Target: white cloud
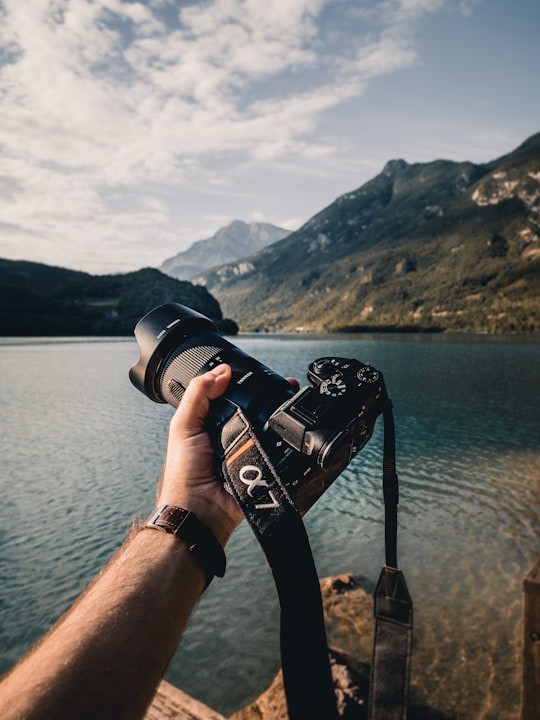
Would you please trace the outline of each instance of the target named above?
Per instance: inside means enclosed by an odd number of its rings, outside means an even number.
[[[443,0],[401,0],[370,7],[370,26],[353,2],[336,3],[328,0],[214,0],[179,6],[178,23],[166,25],[166,14],[176,3],[157,0],[148,3],[113,0],[0,0],[0,186],[6,190],[0,194],[0,253],[9,257],[31,256],[59,264],[118,269],[159,262],[179,235],[174,223],[176,198],[164,199],[163,188],[189,188],[202,182],[218,191],[230,188],[232,175],[214,167],[226,158],[229,162],[294,161],[326,159],[335,154],[335,137],[317,138],[316,131],[324,114],[364,92],[367,84],[380,75],[395,72],[416,62],[407,20],[441,8]]]
[[[294,231],[300,228],[304,221],[298,217],[291,217],[293,218],[288,218],[279,223],[279,227],[292,231]]]
[[[386,33],[377,41],[366,45],[359,50],[354,67],[359,76],[366,80],[370,78],[393,72],[411,66],[416,60],[416,53],[410,42],[409,37],[394,33]]]

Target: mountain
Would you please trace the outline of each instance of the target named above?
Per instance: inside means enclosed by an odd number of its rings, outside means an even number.
[[[213,237],[195,242],[186,250],[164,261],[159,268],[162,272],[178,279],[187,280],[202,273],[211,267],[234,261],[251,254],[287,236],[291,231],[266,223],[252,222],[248,224],[242,221],[236,220],[219,230]]]
[[[155,269],[147,268],[126,274],[96,276],[77,271],[30,262],[0,259],[0,336],[47,335],[131,335],[138,320],[155,306],[172,301],[187,305],[212,318],[222,332],[234,333],[238,327],[231,321],[224,320],[219,304],[204,287],[173,279]]]
[[[203,274],[201,278],[228,316],[234,317],[244,331],[282,331],[439,330],[486,332],[540,332],[540,133],[531,137],[513,152],[487,164],[441,160],[411,164],[401,159],[389,161],[380,174],[354,191],[346,193],[307,222],[302,228],[276,243],[237,262],[228,263]]]

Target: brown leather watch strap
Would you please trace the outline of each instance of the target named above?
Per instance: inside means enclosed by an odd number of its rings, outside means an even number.
[[[225,554],[222,547],[213,534],[196,516],[193,512],[180,507],[164,504],[155,509],[148,519],[143,527],[154,529],[173,534],[186,542],[190,551],[193,552],[205,571],[207,587],[215,575],[222,578],[225,574],[226,562]]]

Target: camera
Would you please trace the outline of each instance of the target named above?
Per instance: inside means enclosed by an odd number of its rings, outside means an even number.
[[[220,430],[239,409],[250,424],[258,440],[301,515],[309,509],[370,439],[377,419],[389,402],[382,374],[373,367],[358,360],[338,357],[322,357],[309,364],[307,375],[310,385],[295,392],[287,380],[222,337],[211,320],[197,311],[177,303],[168,303],[152,310],[137,323],[134,333],[140,350],[140,358],[130,371],[130,379],[137,388],[155,402],[178,406],[191,379],[222,363],[228,363],[232,369],[232,378],[225,394],[212,402],[206,426],[218,451],[220,447]]]

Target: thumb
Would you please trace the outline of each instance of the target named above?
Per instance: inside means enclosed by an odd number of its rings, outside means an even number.
[[[175,427],[182,437],[190,437],[199,433],[203,430],[205,420],[209,410],[210,402],[224,393],[232,376],[232,371],[229,365],[222,364],[199,376],[194,377],[189,384],[173,419]]]

